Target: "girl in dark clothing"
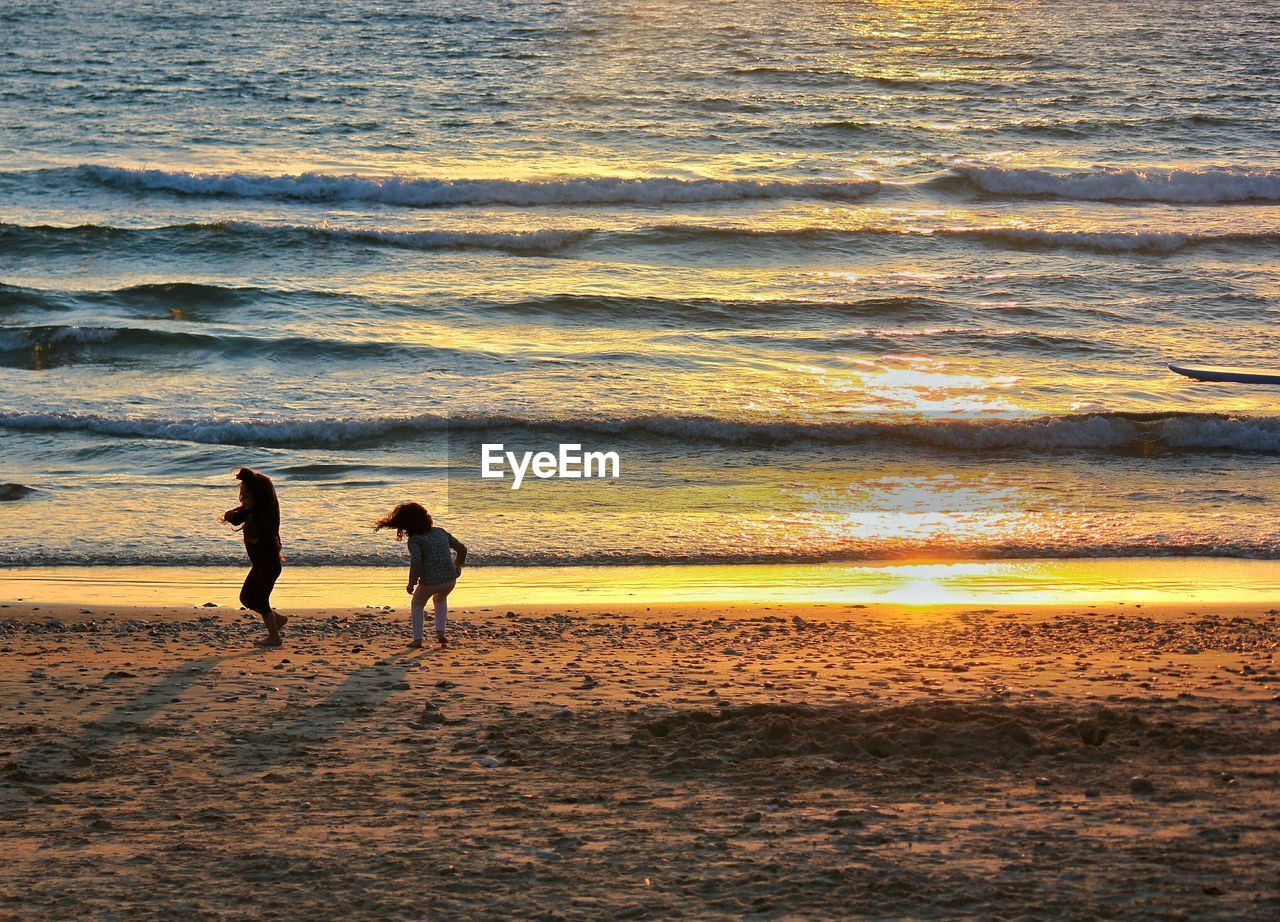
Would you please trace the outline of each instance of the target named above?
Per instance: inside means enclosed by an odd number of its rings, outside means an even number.
[[[248,468],[239,468],[235,475],[240,484],[240,506],[223,514],[223,520],[235,526],[242,526],[244,541],[251,565],[240,594],[241,604],[260,615],[268,631],[268,637],[259,643],[265,646],[279,646],[283,643],[280,634],[288,618],[277,613],[270,607],[270,596],[282,569],[281,541],[279,536],[280,516],[278,498],[272,481],[264,474]]]

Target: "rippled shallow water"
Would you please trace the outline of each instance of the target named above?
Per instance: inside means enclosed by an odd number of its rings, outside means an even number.
[[[1205,554],[1275,557],[1280,390],[1196,384],[1166,372],[1170,359],[1279,366],[1280,165],[1276,161],[1280,15],[1267,3],[673,3],[482,2],[295,5],[279,3],[112,3],[87,1],[0,10],[0,484],[0,526],[0,562],[228,562],[239,555],[235,536],[212,521],[232,500],[228,469],[244,462],[274,474],[285,502],[285,549],[294,562],[388,562],[399,550],[364,526],[391,501],[420,498],[490,563]],[[518,494],[474,477],[482,440],[527,450],[573,441],[623,456],[621,483],[528,483]]]

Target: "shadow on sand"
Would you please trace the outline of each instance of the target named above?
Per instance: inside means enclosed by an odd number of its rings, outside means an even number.
[[[188,690],[202,681],[222,663],[251,655],[238,654],[208,656],[178,664],[155,682],[132,693],[106,711],[75,727],[5,726],[3,737],[22,736],[23,760],[5,765],[4,776],[7,781],[39,785],[83,782],[113,774],[116,770],[114,753],[128,737],[181,736],[183,730],[169,725],[152,725],[147,722]],[[132,674],[117,669],[103,677],[104,684],[132,680]]]
[[[225,762],[248,771],[314,753],[317,747],[341,735],[349,726],[375,713],[397,692],[407,689],[408,664],[415,661],[415,656],[403,653],[389,656],[350,672],[325,699],[313,705],[291,710],[287,718],[265,730],[245,733],[238,737],[226,753]]]

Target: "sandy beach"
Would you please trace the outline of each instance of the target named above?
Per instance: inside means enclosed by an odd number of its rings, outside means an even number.
[[[404,608],[294,610],[283,650],[253,649],[262,627],[232,607],[149,608],[11,603],[0,609],[0,918],[286,918],[493,919],[944,917],[1025,918],[1275,918],[1280,911],[1280,617],[1257,606],[997,609],[742,605],[490,608],[455,613],[449,650],[407,651]]]

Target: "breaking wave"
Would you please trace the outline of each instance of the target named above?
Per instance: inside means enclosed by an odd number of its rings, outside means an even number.
[[[838,550],[808,550],[801,546],[780,546],[757,551],[729,550],[689,550],[679,547],[643,553],[627,550],[605,550],[586,547],[577,551],[523,551],[495,548],[487,550],[474,566],[611,566],[781,564],[850,564],[920,560],[974,560],[1191,557],[1280,560],[1280,544],[1265,534],[1255,539],[1197,540],[1191,537],[1085,542],[1077,538],[1040,542],[1003,542],[979,545],[933,541],[919,544],[897,543],[887,547],[870,542],[843,547]],[[0,549],[0,566],[238,566],[242,560],[242,553],[191,548],[180,551],[126,546],[104,549],[99,542],[83,542],[70,549],[48,550],[37,544],[27,548]],[[399,568],[403,562],[396,550],[340,551],[290,545],[287,556],[292,565],[323,566],[382,566]]]
[[[1132,413],[1106,412],[1009,419],[814,421],[743,421],[691,416],[655,415],[620,418],[573,419],[533,418],[502,414],[329,417],[259,420],[218,417],[167,418],[10,410],[0,413],[0,427],[16,430],[58,430],[126,437],[227,444],[291,447],[358,445],[376,440],[408,441],[448,433],[479,436],[490,430],[517,430],[532,434],[577,434],[623,438],[668,439],[691,444],[704,443],[774,447],[809,444],[835,446],[870,444],[960,452],[1024,451],[1139,452],[1221,451],[1280,453],[1280,417],[1255,417],[1202,413]]]
[[[97,252],[101,246],[130,245],[188,248],[195,252],[231,248],[257,251],[264,247],[304,247],[346,243],[422,251],[485,250],[524,256],[559,256],[581,244],[659,246],[701,241],[761,248],[772,246],[835,247],[887,239],[954,239],[1011,249],[1073,249],[1104,253],[1170,254],[1202,246],[1280,246],[1280,233],[1267,231],[1222,233],[1080,229],[1045,229],[995,226],[920,228],[806,226],[790,228],[760,228],[730,225],[669,224],[623,229],[544,229],[524,231],[496,231],[372,228],[222,221],[141,228],[88,225],[59,227],[0,224],[0,252],[46,254],[56,247],[71,252]]]
[[[1139,201],[1202,204],[1241,202],[1280,202],[1280,170],[1144,170],[1100,169],[1067,173],[1042,170],[975,166],[959,166],[952,169],[949,179],[958,179],[983,192],[996,195],[1016,197],[1051,197],[1091,201]]]
[[[318,202],[364,202],[407,207],[434,207],[468,205],[501,205],[520,206],[602,204],[656,204],[718,202],[758,199],[860,199],[878,190],[878,182],[862,180],[804,181],[780,180],[580,177],[542,180],[446,179],[388,176],[331,175],[315,173],[276,176],[247,173],[203,173],[84,164],[77,168],[42,171],[54,181],[65,178],[131,192],[161,192],[182,195],[227,198],[287,200]]]

